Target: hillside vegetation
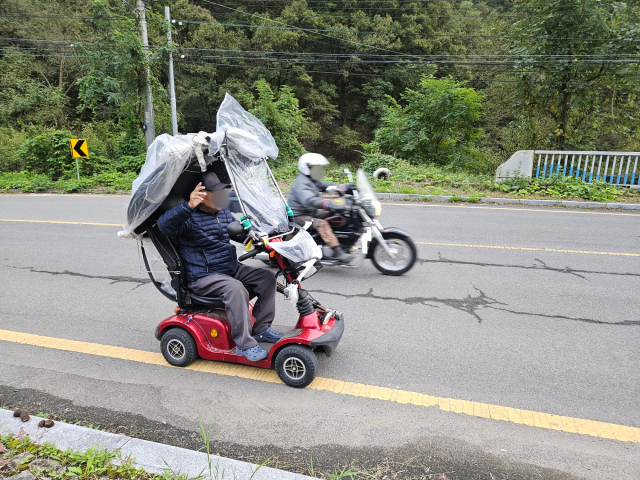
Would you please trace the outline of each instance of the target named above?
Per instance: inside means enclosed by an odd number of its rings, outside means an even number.
[[[335,165],[394,164],[398,177],[384,186],[390,190],[444,176],[452,181],[461,176],[495,191],[490,178],[498,165],[519,149],[640,150],[640,107],[636,99],[640,89],[640,7],[637,2],[604,0],[450,0],[446,1],[310,0],[183,0],[146,2],[150,46],[147,53],[140,40],[134,0],[3,0],[0,15],[0,188],[76,190],[98,185],[116,189],[128,185],[144,160],[143,93],[146,67],[151,67],[156,134],[171,131],[165,5],[170,5],[179,131],[184,133],[215,130],[216,110],[227,91],[258,116],[273,133],[282,152],[273,165],[286,177],[302,151],[317,151],[331,158]],[[81,182],[74,180],[76,165],[69,153],[68,138],[87,138],[91,158],[80,161]]]

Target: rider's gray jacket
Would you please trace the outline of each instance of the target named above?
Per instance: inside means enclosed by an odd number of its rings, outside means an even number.
[[[315,211],[322,208],[323,200],[319,195],[320,192],[324,192],[329,186],[335,185],[334,183],[323,181],[315,181],[308,176],[300,173],[295,180],[288,195],[288,203],[295,217],[308,215],[313,216]]]

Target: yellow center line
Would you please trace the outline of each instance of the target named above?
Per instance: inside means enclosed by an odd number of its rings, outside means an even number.
[[[58,221],[35,220],[13,219],[0,219],[0,222],[13,222],[36,223],[58,224],[79,225],[88,225],[101,226],[122,227],[122,224],[101,223],[85,222],[80,222]]]
[[[485,245],[451,243],[431,242],[414,242],[417,244],[425,245],[446,246],[472,248],[501,249],[508,250],[535,251],[542,251],[566,253],[573,253],[584,254],[601,255],[624,256],[640,257],[640,253],[609,252],[593,251],[558,249],[554,249],[542,247],[515,247],[507,246]]]
[[[605,215],[630,216],[640,217],[640,213],[599,212],[591,211],[584,211],[576,209],[562,209],[558,208],[554,209],[546,208],[520,208],[493,206],[479,206],[457,205],[451,205],[432,203],[425,203],[411,202],[407,201],[402,203],[394,202],[380,202],[384,205],[400,206],[421,207],[453,208],[474,209],[507,210],[544,213],[557,213],[580,214]]]
[[[506,246],[484,245],[453,243],[431,242],[415,242],[416,244],[442,246],[447,246],[473,248],[502,249],[509,250],[536,251],[545,251],[565,253],[593,254],[600,255],[625,256],[640,257],[640,253],[607,252],[576,250],[560,249],[554,249],[542,247],[514,247]],[[87,225],[117,227],[122,227],[122,224],[83,222],[53,221],[39,220],[7,219],[0,219],[0,222],[15,222],[38,223],[63,224],[74,225]]]
[[[471,401],[426,395],[421,393],[371,385],[317,377],[307,388],[315,390],[332,392],[338,394],[404,404],[409,404],[419,407],[437,407],[441,410],[474,417],[506,422],[626,442],[640,443],[640,428],[584,419],[556,415],[545,413]],[[0,329],[0,340],[14,343],[131,361],[140,363],[170,367],[160,353],[38,335]],[[274,370],[267,370],[248,366],[202,360],[197,360],[185,369],[198,372],[237,377],[272,383],[282,383]]]

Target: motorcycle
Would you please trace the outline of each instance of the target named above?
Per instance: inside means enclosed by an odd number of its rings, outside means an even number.
[[[323,250],[323,257],[319,262],[325,266],[359,267],[364,259],[370,259],[377,270],[386,275],[398,276],[407,272],[414,266],[417,256],[417,250],[415,244],[407,232],[401,229],[392,227],[384,228],[377,218],[381,213],[382,205],[379,201],[371,184],[363,170],[358,170],[355,183],[350,171],[345,168],[345,174],[350,183],[350,188],[337,190],[339,197],[330,201],[329,208],[334,213],[325,219],[330,224],[344,251],[352,253],[355,259],[347,265],[330,258],[330,250],[316,231],[308,230],[312,237]],[[265,263],[271,265],[271,260],[264,254],[257,257]]]

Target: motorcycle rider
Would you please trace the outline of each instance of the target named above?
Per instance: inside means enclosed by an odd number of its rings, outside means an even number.
[[[288,198],[288,204],[293,212],[296,223],[303,225],[308,221],[312,221],[312,227],[315,228],[327,247],[331,249],[332,254],[329,258],[337,260],[342,263],[349,263],[354,257],[343,250],[329,223],[324,219],[332,213],[344,213],[347,209],[346,204],[339,206],[334,205],[330,207],[330,199],[324,199],[318,195],[322,192],[337,191],[340,187],[334,183],[323,181],[324,173],[324,166],[330,163],[323,155],[316,153],[306,153],[299,158],[298,165],[299,173],[292,186]]]

